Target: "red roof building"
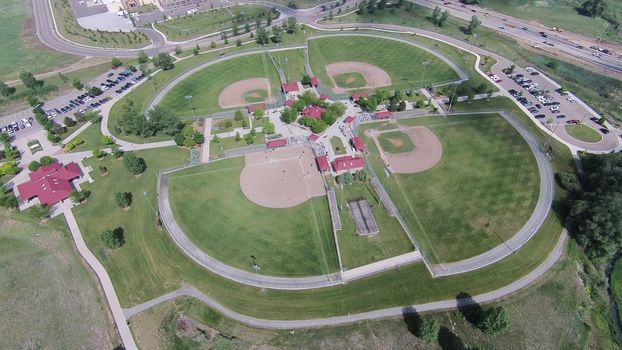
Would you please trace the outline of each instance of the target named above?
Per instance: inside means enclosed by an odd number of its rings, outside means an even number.
[[[330,169],[329,161],[328,160],[327,156],[318,156],[317,158],[316,156],[316,161],[318,168],[318,169],[320,172],[329,171]]]
[[[355,120],[355,117],[351,116],[349,116],[345,118],[344,121],[345,123],[350,124]]]
[[[328,99],[328,96],[326,95],[321,95],[319,96],[320,100],[324,100],[323,101]]]
[[[41,167],[37,170],[29,174],[30,180],[17,186],[21,200],[28,201],[38,196],[41,205],[52,205],[69,198],[70,192],[74,189],[71,183],[73,179],[79,178],[82,174],[79,167],[74,161],[66,165],[59,163],[55,163]]]
[[[361,98],[368,98],[368,93],[353,93],[351,97],[352,100],[355,101],[359,100]]]
[[[387,119],[391,117],[393,115],[391,111],[381,111],[375,113],[375,119]]]
[[[266,104],[264,103],[262,103],[260,104],[249,105],[248,108],[248,112],[251,113],[255,112],[257,110],[265,111],[266,109]]]
[[[295,101],[293,100],[286,100],[284,104],[287,107],[292,107]]]
[[[338,173],[345,172],[351,170],[357,170],[365,167],[365,163],[364,158],[361,157],[343,156],[337,158],[332,162],[333,170]]]
[[[312,76],[314,77],[310,77],[310,82],[312,87],[317,87],[319,83],[318,79],[316,78],[318,77]]]
[[[304,116],[314,119],[318,120],[321,119],[324,108],[317,106],[308,106],[303,109],[302,114]]]
[[[356,136],[352,138],[352,142],[355,149],[355,150],[363,152],[367,149],[366,148],[360,137]]]
[[[314,142],[318,140],[319,139],[319,135],[315,134],[311,134],[308,138],[311,142]]]
[[[276,140],[271,140],[266,143],[266,146],[270,149],[276,148],[283,147],[287,146],[288,143],[286,139],[280,139]]]
[[[291,82],[289,83],[285,83],[281,85],[281,88],[284,93],[297,92],[300,90],[299,83],[297,82]]]

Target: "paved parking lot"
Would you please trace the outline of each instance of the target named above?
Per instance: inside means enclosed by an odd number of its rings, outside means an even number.
[[[549,99],[560,104],[553,106],[546,106],[533,95],[523,87],[501,71],[504,67],[495,67],[493,73],[497,75],[501,80],[498,84],[508,91],[514,90],[522,94],[522,97],[526,98],[527,103],[525,107],[529,108],[533,107],[537,104],[542,107],[530,114],[533,118],[538,115],[545,115],[536,120],[562,139],[579,147],[592,151],[609,151],[614,149],[618,146],[619,138],[615,130],[606,134],[599,129],[604,127],[594,121],[599,117],[588,109],[581,105],[572,94],[564,95],[555,91],[560,87],[542,75],[532,75],[532,72],[537,72],[537,70],[527,70],[521,67],[517,67],[512,74],[521,74],[526,78],[537,84],[537,90],[542,90],[548,93]],[[592,143],[583,142],[574,138],[567,134],[564,126],[571,120],[578,121],[583,124],[596,130],[603,138],[600,142]],[[555,113],[551,111],[551,107],[559,107],[559,112]]]
[[[0,129],[17,122],[19,127],[18,131],[10,133],[12,137],[17,138],[29,136],[41,130],[41,126],[36,121],[32,121],[32,126],[28,127],[24,121],[34,117],[32,109],[28,109],[0,118]],[[142,74],[140,71],[131,74],[116,85],[99,95],[67,112],[56,113],[52,118],[56,123],[63,124],[63,119],[67,116],[75,119],[74,113],[81,109],[85,111],[90,104],[107,98],[111,98],[117,95],[116,90],[128,83]],[[44,111],[56,110],[60,111],[64,107],[68,106],[71,100],[75,100],[80,95],[85,94],[85,91],[73,90],[64,95],[44,103],[42,107]],[[107,79],[116,80],[126,69],[122,67],[115,70],[111,70],[99,76],[95,79],[84,85],[95,86],[102,88],[100,84],[105,83]],[[96,111],[100,107],[91,107]]]

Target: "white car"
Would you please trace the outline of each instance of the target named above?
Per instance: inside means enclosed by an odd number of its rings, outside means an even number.
[[[569,96],[567,99],[568,101],[572,103],[576,101],[574,97],[573,96]]]
[[[557,106],[552,106],[549,108],[551,112],[558,111],[559,111],[560,108]]]

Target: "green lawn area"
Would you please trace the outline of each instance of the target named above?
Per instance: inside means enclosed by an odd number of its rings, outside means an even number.
[[[305,68],[305,55],[303,49],[291,49],[293,50],[277,51],[270,53],[274,59],[277,66],[284,71],[286,79],[289,81],[301,81],[303,77],[306,73]]]
[[[148,46],[151,42],[147,35],[136,31],[130,32],[118,32],[98,31],[84,28],[78,24],[72,9],[69,0],[51,0],[52,9],[57,27],[62,36],[74,42],[85,45],[109,48],[140,48]]]
[[[100,123],[96,123],[89,126],[76,137],[82,139],[84,143],[74,148],[71,152],[75,152],[90,151],[96,148],[100,148],[111,147],[106,145],[102,141],[103,136],[100,129],[101,127]]]
[[[346,153],[346,151],[345,147],[341,138],[339,137],[333,136],[335,137],[331,137],[330,141],[333,151],[336,155],[338,155]]]
[[[212,138],[210,145],[210,157],[214,158],[218,158],[224,156],[224,152],[230,150],[256,145],[265,144],[265,135],[262,133],[257,133],[254,138],[254,141],[251,145],[247,144],[245,138],[243,137],[238,141],[235,140],[235,137],[220,138],[218,143],[215,143]]]
[[[409,89],[423,86],[422,77],[427,82],[439,82],[457,79],[458,75],[444,62],[423,50],[408,44],[387,39],[371,37],[352,36],[350,37],[332,37],[309,40],[309,53],[310,63],[314,73],[324,85],[329,85],[330,80],[324,67],[332,63],[347,61],[358,61],[374,65],[382,69],[391,77],[392,83],[391,88],[400,89]],[[422,61],[428,61],[431,69],[427,69],[424,78]]]
[[[13,0],[4,0],[0,5],[0,31],[3,33],[0,42],[0,77],[4,80],[7,78],[17,78],[17,74],[22,70],[26,70],[35,73],[39,73],[48,70],[52,68],[71,63],[77,60],[77,57],[48,49],[45,45],[40,44],[36,36],[34,25],[34,20],[30,20],[32,13],[32,5],[29,1]]]
[[[574,125],[565,125],[564,128],[567,133],[571,136],[581,141],[594,143],[602,140],[602,137],[600,133],[592,128],[582,124],[578,124]]]
[[[176,221],[192,241],[201,249],[214,258],[242,270],[254,272],[250,255],[256,256],[262,274],[285,276],[302,276],[332,273],[338,270],[338,265],[329,214],[327,198],[323,197],[314,198],[298,206],[284,209],[274,209],[258,206],[247,199],[240,189],[239,175],[245,163],[242,156],[213,163],[209,165],[176,172],[169,177],[169,193],[171,205]]]
[[[342,230],[336,231],[344,270],[364,265],[413,251],[414,247],[403,230],[397,219],[389,216],[385,208],[378,201],[378,196],[368,182],[362,183],[357,182],[351,185],[344,185],[343,191],[339,186],[335,190],[341,213]],[[366,198],[370,205],[375,219],[380,229],[379,233],[368,237],[356,236],[356,228],[347,206],[347,202]]]
[[[214,120],[212,124],[211,134],[215,134],[227,132],[232,131],[236,128],[241,128],[242,126],[242,120],[236,120],[233,118],[226,118],[228,119],[224,119]],[[231,121],[232,125],[229,127],[225,126],[227,121]]]
[[[355,88],[360,88],[366,86],[367,82],[361,74],[356,72],[340,74],[333,77],[337,86],[348,89]]]
[[[157,23],[155,27],[166,35],[168,40],[177,41],[182,41],[191,39],[213,33],[232,29],[234,25],[237,25],[240,33],[244,33],[244,27],[246,23],[251,24],[254,29],[256,17],[264,19],[269,11],[267,7],[257,6],[244,6],[236,5],[225,8],[219,8],[202,12],[189,16],[185,16]]]
[[[395,154],[399,153],[403,153],[412,151],[415,147],[412,141],[408,135],[401,131],[392,131],[390,132],[380,133],[377,138],[379,143],[382,150],[386,152]]]
[[[244,98],[247,103],[258,103],[266,101],[268,98],[268,90],[258,89],[256,90],[252,90],[244,94]]]
[[[539,191],[539,178],[534,156],[518,132],[498,115],[476,115],[472,116],[433,117],[399,120],[404,125],[425,125],[439,137],[443,147],[443,156],[441,162],[430,170],[415,174],[393,174],[385,183],[385,187],[420,244],[423,252],[435,263],[456,261],[477,255],[495,247],[515,234],[529,218],[536,203]],[[377,157],[378,151],[374,143],[364,137],[370,153],[370,159],[377,173],[381,174],[384,164]],[[377,125],[367,124],[363,128],[373,128]]]
[[[119,344],[113,324],[108,324],[108,306],[96,283],[100,283],[96,277],[88,271],[75,249],[63,216],[42,224],[28,212],[8,211],[3,208],[0,212],[0,292],[0,306],[5,316],[0,323],[0,336],[2,347],[7,349],[34,348],[46,349],[113,348]]]
[[[270,81],[273,96],[278,96],[280,85],[277,73],[267,54],[259,54],[234,58],[205,68],[194,74],[174,87],[162,100],[161,105],[177,113],[180,117],[187,118],[191,116],[184,96],[192,94],[196,115],[204,116],[217,111],[223,110],[218,103],[219,94],[229,85],[238,81],[253,78],[267,77]]]

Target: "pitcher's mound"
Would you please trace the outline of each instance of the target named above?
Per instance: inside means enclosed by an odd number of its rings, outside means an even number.
[[[266,102],[272,101],[270,82],[268,78],[252,78],[238,81],[224,88],[220,94],[219,93],[218,101],[221,108],[229,108],[245,106],[251,103],[255,103],[258,101],[247,101],[246,96],[249,93],[253,94],[258,97],[261,95],[256,91],[261,90],[266,91]]]
[[[245,166],[240,175],[240,187],[245,196],[254,203],[261,206],[271,208],[286,208],[296,206],[303,203],[310,198],[325,195],[324,183],[315,163],[315,158],[311,149],[304,147],[296,147],[264,152],[245,154]]]

